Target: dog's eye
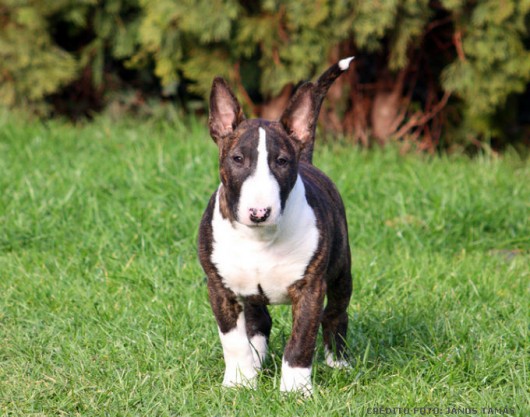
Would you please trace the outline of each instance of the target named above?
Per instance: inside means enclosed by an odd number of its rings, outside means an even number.
[[[233,157],[232,155],[232,160],[237,164],[242,164],[243,162],[243,157],[239,155],[234,155]]]
[[[276,161],[277,165],[280,166],[285,166],[288,162],[288,160],[287,159],[282,157],[278,157]]]

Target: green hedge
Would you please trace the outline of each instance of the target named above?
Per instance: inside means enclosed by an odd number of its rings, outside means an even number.
[[[521,97],[530,80],[529,0],[483,0],[479,2],[460,0],[390,0],[382,2],[363,0],[298,0],[253,2],[232,0],[33,0],[0,0],[0,104],[46,111],[56,106],[57,97],[67,98],[73,108],[87,95],[96,96],[102,105],[108,102],[109,92],[131,89],[146,95],[154,90],[161,96],[171,96],[185,89],[186,97],[206,98],[214,75],[224,75],[234,86],[248,113],[274,118],[298,82],[313,77],[333,61],[349,54],[357,55],[354,68],[330,94],[322,119],[329,129],[347,134],[361,143],[385,142],[392,138],[415,143],[427,149],[479,140],[507,142],[517,137],[507,131],[517,125],[515,116]]]

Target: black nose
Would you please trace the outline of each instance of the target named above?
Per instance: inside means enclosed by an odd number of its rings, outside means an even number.
[[[268,217],[269,217],[271,212],[271,208],[267,208],[259,209],[251,208],[249,209],[250,215],[250,220],[255,223],[260,223],[266,221]]]

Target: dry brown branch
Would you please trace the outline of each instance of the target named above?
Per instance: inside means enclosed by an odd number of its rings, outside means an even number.
[[[453,36],[453,40],[459,60],[464,61],[466,61],[466,59],[463,47],[462,39],[462,35],[461,31],[458,29],[454,32]]]
[[[400,139],[412,129],[418,126],[423,126],[439,113],[446,105],[451,95],[451,93],[446,90],[441,100],[437,104],[432,107],[430,111],[425,113],[421,112],[417,112],[409,118],[408,122],[403,125],[396,133],[394,136],[396,139]]]

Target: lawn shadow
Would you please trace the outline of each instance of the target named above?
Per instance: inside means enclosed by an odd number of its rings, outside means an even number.
[[[378,378],[383,373],[392,373],[399,369],[412,366],[430,366],[445,359],[451,343],[454,343],[454,335],[449,335],[447,330],[432,316],[420,312],[404,315],[389,311],[369,311],[364,314],[357,313],[350,317],[350,321],[346,343],[348,359],[350,368],[338,372],[349,372],[348,379],[350,383],[359,383],[366,384],[369,380]],[[315,364],[317,368],[316,384],[327,386],[327,381],[335,370],[326,366],[323,345],[319,342],[315,357]]]

